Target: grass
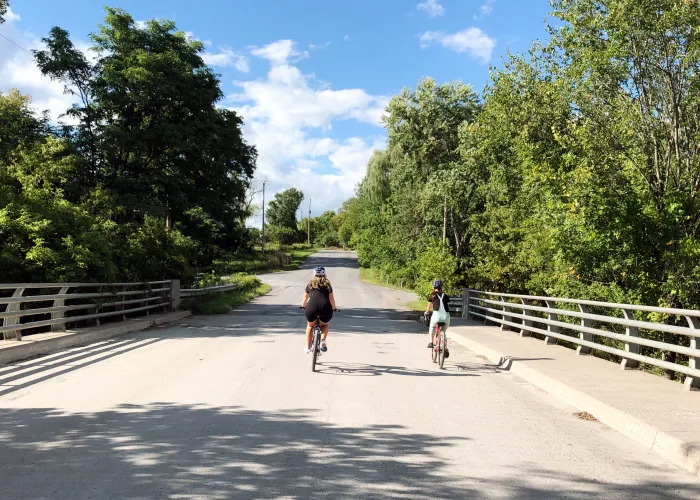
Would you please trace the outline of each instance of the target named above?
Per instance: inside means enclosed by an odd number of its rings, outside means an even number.
[[[420,312],[424,312],[426,308],[427,301],[418,299],[407,303],[406,306],[412,311]]]
[[[258,297],[268,293],[272,288],[269,284],[261,283],[257,279],[255,285],[238,290],[207,295],[193,299],[188,305],[190,310],[195,314],[200,315],[208,315],[227,314],[232,310]]]
[[[360,278],[363,282],[380,286],[396,290],[400,290],[409,292],[413,292],[415,291],[408,288],[395,285],[387,282],[376,269],[366,268],[360,268]],[[421,299],[417,299],[406,303],[406,306],[409,310],[419,312],[425,312],[426,301]]]
[[[315,247],[309,247],[305,245],[297,245],[281,250],[277,247],[267,248],[265,254],[258,248],[246,254],[237,256],[234,260],[220,261],[215,264],[214,270],[217,275],[225,275],[238,273],[255,274],[267,272],[276,272],[297,269],[302,263],[307,258],[319,250]]]
[[[290,253],[291,262],[285,268],[281,269],[276,269],[272,271],[278,271],[294,269],[298,269],[301,264],[310,256],[317,252],[320,249],[313,247],[309,248],[293,248]]]
[[[397,290],[402,290],[412,292],[410,289],[393,284],[388,282],[381,274],[378,270],[370,268],[360,268],[359,272],[361,281],[367,283],[376,285]]]

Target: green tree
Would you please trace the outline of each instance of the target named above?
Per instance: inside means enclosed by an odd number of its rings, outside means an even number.
[[[76,176],[85,188],[77,201],[88,205],[90,212],[120,224],[144,224],[148,217],[160,219],[167,230],[175,230],[198,241],[197,265],[206,265],[226,252],[242,250],[250,245],[244,222],[249,210],[244,194],[251,181],[257,152],[242,139],[241,118],[232,111],[219,109],[216,104],[222,96],[217,77],[202,61],[203,44],[190,39],[170,21],[149,21],[144,28],[138,27],[131,16],[119,9],[108,9],[104,24],[92,38],[96,61],[93,65],[74,46],[65,30],[55,27],[45,40],[46,50],[36,52],[37,62],[43,73],[65,83],[67,92],[77,95],[78,103],[67,112],[79,122],[63,131],[80,155]]]
[[[5,21],[4,15],[6,14],[9,6],[9,0],[0,0],[0,24],[4,23]]]
[[[267,212],[267,217],[270,225],[297,231],[297,215],[299,207],[304,197],[304,193],[294,188],[290,188],[276,194],[270,203]]]

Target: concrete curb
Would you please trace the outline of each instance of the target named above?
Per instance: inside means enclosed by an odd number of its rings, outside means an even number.
[[[500,365],[508,363],[510,372],[545,391],[559,398],[577,409],[591,413],[602,423],[639,443],[685,470],[700,477],[700,449],[690,443],[669,434],[637,418],[574,388],[545,375],[534,369],[516,361],[510,360],[507,356],[451,330],[449,337],[458,343]]]
[[[143,330],[153,326],[180,320],[191,315],[191,311],[176,311],[176,312],[154,315],[142,318],[129,319],[123,322],[88,328],[72,331],[58,332],[50,334],[37,334],[35,339],[29,336],[13,345],[0,349],[0,367],[15,362],[53,353],[69,348],[88,344],[116,336]]]

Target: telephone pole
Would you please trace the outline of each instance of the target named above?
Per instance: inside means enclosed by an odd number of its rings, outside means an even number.
[[[263,195],[262,208],[262,228],[261,232],[262,236],[262,253],[264,256],[265,246],[265,185],[266,181],[263,181],[263,187],[262,191]]]
[[[445,194],[444,203],[444,211],[443,226],[443,230],[442,241],[443,247],[446,243],[446,235],[447,215],[447,198]]]
[[[307,228],[307,245],[311,246],[310,245],[310,229],[311,209],[311,199],[309,199],[308,221]]]

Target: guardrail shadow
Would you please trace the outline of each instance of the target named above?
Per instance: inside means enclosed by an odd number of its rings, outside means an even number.
[[[73,348],[56,355],[50,355],[11,364],[0,368],[0,397],[11,393],[94,364],[142,348],[150,346],[162,340],[158,338],[123,338],[121,339],[113,339],[82,347]]]
[[[454,461],[454,449],[459,446],[463,453],[484,453],[483,447],[471,446],[471,438],[413,432],[403,425],[336,425],[324,422],[315,410],[256,411],[236,406],[220,407],[166,403],[140,405],[121,405],[105,412],[73,413],[51,408],[0,409],[0,418],[3,423],[0,477],[4,498],[71,500],[78,498],[117,498],[127,500],[150,498],[303,498],[312,500],[332,498],[355,499],[379,498],[415,500],[489,498],[592,500],[602,498],[697,498],[697,481],[664,481],[669,473],[660,468],[648,472],[653,479],[635,482],[623,476],[615,483],[531,466],[500,466],[497,471],[461,469]]]

